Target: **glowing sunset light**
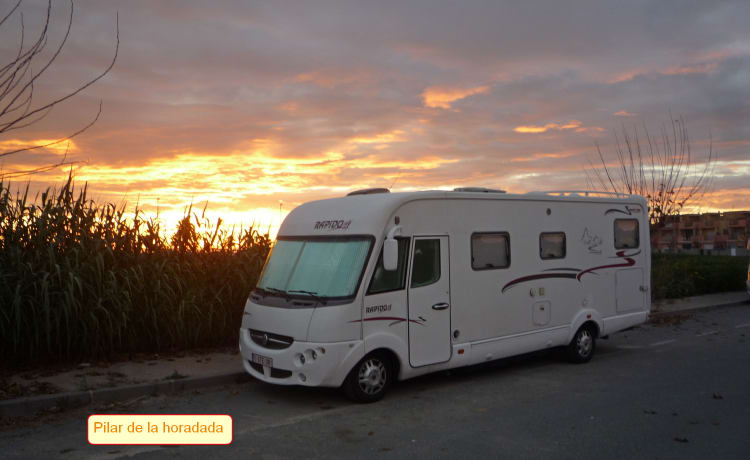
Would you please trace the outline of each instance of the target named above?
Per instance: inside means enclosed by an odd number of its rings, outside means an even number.
[[[215,206],[210,201],[204,214],[203,207],[205,203],[195,202],[192,208],[191,221],[195,222],[195,217],[206,219],[210,226],[215,226],[219,219],[221,219],[221,225],[220,229],[228,232],[235,231],[236,235],[241,230],[246,230],[251,227],[256,230],[262,235],[268,234],[270,238],[275,239],[280,226],[279,209],[265,208],[256,208],[245,211],[240,211],[230,208]],[[179,222],[185,215],[185,210],[189,208],[189,204],[181,207],[176,206],[164,209],[159,209],[158,219],[165,234],[170,235],[176,229]],[[155,211],[151,205],[143,208],[146,213],[146,217],[156,217]],[[285,218],[289,211],[281,212],[281,222]]]
[[[20,189],[29,181],[31,194],[63,182],[71,169],[77,185],[87,183],[90,198],[138,206],[173,229],[190,204],[224,225],[256,225],[275,234],[281,218],[303,202],[340,196],[359,188],[380,187],[403,191],[475,186],[517,191],[590,188],[584,169],[599,163],[597,145],[606,155],[607,167],[616,167],[615,129],[647,126],[651,137],[659,137],[672,118],[684,117],[694,158],[701,163],[710,141],[717,156],[710,192],[690,209],[750,209],[750,115],[747,110],[747,77],[750,73],[750,28],[736,18],[750,17],[750,2],[663,9],[657,1],[626,8],[611,0],[590,3],[581,15],[560,2],[547,2],[542,15],[534,3],[437,4],[425,0],[383,8],[375,3],[351,2],[346,8],[324,0],[322,4],[264,2],[185,2],[178,13],[164,6],[135,4],[119,11],[121,47],[115,66],[103,79],[58,107],[37,124],[0,134],[0,174]],[[77,2],[70,38],[49,79],[35,86],[33,97],[47,101],[91,78],[91,69],[108,65],[108,51],[101,43],[114,43],[113,22],[118,13],[118,2]],[[102,112],[94,126],[69,141],[5,157],[1,153],[61,139],[87,124],[102,101]],[[68,2],[52,2],[50,36],[63,36],[69,13]],[[25,0],[20,7],[28,31],[45,2]],[[0,62],[17,52],[17,36],[9,32],[0,38]],[[75,164],[21,178],[10,174],[60,162]],[[670,28],[655,25],[680,23],[679,39]]]
[[[31,140],[9,139],[4,140],[0,140],[0,153],[10,151],[37,147],[43,146],[30,151],[34,153],[49,153],[57,155],[73,154],[78,152],[78,148],[76,144],[72,139],[59,142],[59,139],[35,139]]]

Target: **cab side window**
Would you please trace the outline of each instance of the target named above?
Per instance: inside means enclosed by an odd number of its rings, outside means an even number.
[[[440,278],[441,274],[440,243],[440,239],[419,239],[415,241],[413,261],[411,285],[412,288],[424,286],[437,282]]]
[[[614,224],[614,244],[616,249],[633,249],[639,247],[639,222],[635,219],[615,219]]]
[[[409,242],[409,238],[397,238],[398,244],[398,262],[397,269],[393,271],[386,271],[383,267],[383,255],[382,248],[368,289],[367,294],[374,294],[404,289],[405,285],[405,280]]]

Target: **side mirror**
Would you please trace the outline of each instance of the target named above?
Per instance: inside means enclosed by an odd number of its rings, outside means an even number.
[[[389,238],[384,241],[383,252],[383,268],[387,271],[394,271],[397,269],[398,261],[398,243],[396,239]]]
[[[384,241],[383,250],[383,268],[387,271],[396,271],[398,264],[398,243],[394,236],[401,235],[402,230],[400,226],[394,225],[388,232]]]

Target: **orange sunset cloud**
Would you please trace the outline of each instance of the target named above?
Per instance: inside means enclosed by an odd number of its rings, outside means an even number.
[[[430,87],[424,90],[422,96],[425,106],[431,108],[435,108],[450,109],[452,103],[470,96],[487,92],[490,86],[480,86],[472,88],[457,88],[435,87]]]
[[[572,120],[564,124],[556,123],[548,123],[542,126],[536,125],[527,125],[517,126],[512,130],[518,133],[529,134],[535,134],[547,132],[552,129],[556,131],[565,131],[571,129],[575,130],[577,132],[581,132],[590,130],[599,131],[603,130],[597,126],[589,127],[584,127],[580,121],[576,120]]]
[[[115,66],[102,79],[56,108],[38,123],[0,134],[0,153],[51,142],[74,132],[90,121],[102,101],[102,112],[96,123],[73,140],[19,154],[0,157],[0,174],[7,182],[15,172],[41,169],[68,157],[77,184],[87,183],[92,199],[136,204],[170,222],[182,216],[187,205],[201,203],[229,223],[260,223],[273,231],[286,211],[306,201],[337,196],[358,188],[387,187],[395,191],[474,186],[501,188],[513,192],[546,189],[581,189],[587,187],[586,170],[600,146],[608,165],[617,160],[614,132],[623,125],[645,127],[657,138],[672,116],[685,118],[694,157],[701,158],[710,140],[718,159],[712,193],[705,196],[703,206],[750,209],[748,156],[750,139],[744,76],[750,74],[750,33],[744,23],[728,21],[721,27],[705,27],[743,16],[731,8],[671,9],[645,4],[618,12],[610,0],[588,4],[585,15],[571,14],[569,7],[550,1],[542,15],[528,2],[467,8],[461,4],[394,5],[386,10],[364,2],[344,8],[270,3],[185,5],[177,15],[172,9],[136,6],[119,10],[121,48]],[[69,41],[44,82],[34,88],[34,108],[84,83],[110,62],[118,7],[113,2],[87,2],[76,14]],[[67,178],[70,166],[14,180],[13,187],[23,187],[28,178],[32,195]],[[52,2],[50,33],[64,36],[69,15],[69,2]],[[0,42],[0,55],[14,56],[18,49],[12,32]],[[38,7],[28,0],[22,3],[24,18],[38,17]],[[682,36],[652,24],[679,22]],[[5,22],[20,30],[20,17]],[[429,21],[422,13],[430,5]]]

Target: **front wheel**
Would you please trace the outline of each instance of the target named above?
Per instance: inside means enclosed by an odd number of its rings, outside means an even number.
[[[582,326],[576,333],[567,348],[567,356],[569,361],[575,363],[584,363],[590,361],[594,354],[596,345],[594,329],[589,326]]]
[[[390,358],[384,353],[378,353],[376,352],[369,355],[364,358],[351,370],[346,379],[343,386],[344,391],[348,398],[354,401],[362,403],[369,403],[381,400],[394,378],[393,371],[393,366]]]

